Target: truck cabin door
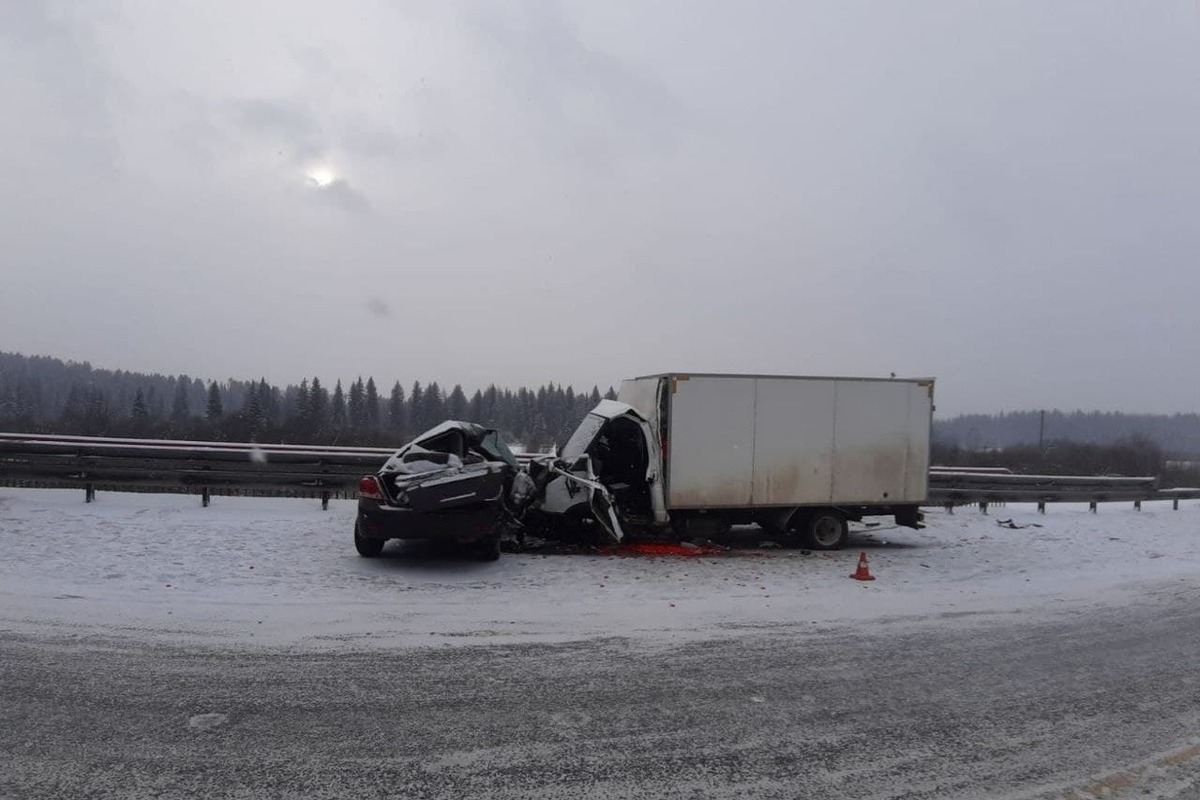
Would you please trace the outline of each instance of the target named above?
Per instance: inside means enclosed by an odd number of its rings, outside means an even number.
[[[665,470],[666,466],[663,462],[662,444],[657,440],[650,424],[643,419],[637,419],[645,439],[648,456],[646,479],[654,521],[658,524],[663,525],[669,521],[665,501]]]

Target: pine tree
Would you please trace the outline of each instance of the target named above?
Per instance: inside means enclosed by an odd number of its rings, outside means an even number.
[[[258,384],[251,382],[248,392],[244,401],[240,415],[244,423],[244,427],[253,441],[258,435],[265,427],[264,414]]]
[[[340,379],[336,383],[331,402],[330,417],[331,426],[334,431],[341,431],[346,427],[347,421],[347,406]]]
[[[445,414],[449,419],[460,420],[465,420],[468,415],[468,403],[464,392],[460,384],[456,384],[447,399],[445,406]]]
[[[375,383],[373,377],[369,377],[366,385],[365,396],[365,425],[367,429],[373,433],[379,429],[380,423],[380,397]]]
[[[178,422],[183,421],[190,417],[190,406],[189,399],[190,379],[185,375],[180,375],[176,384],[176,388],[172,403],[171,419]]]
[[[131,411],[131,418],[135,423],[142,424],[149,422],[149,411],[142,388],[140,386],[136,392]]]
[[[297,390],[295,405],[293,412],[296,425],[302,432],[307,430],[311,420],[311,391],[308,385],[308,380],[303,378]]]
[[[403,439],[407,427],[405,399],[404,391],[398,379],[391,390],[388,405],[388,433],[400,439]]]
[[[321,386],[319,378],[313,377],[311,385],[309,403],[310,407],[311,435],[316,441],[323,441],[328,425],[328,421],[330,400],[328,391]]]
[[[517,395],[509,389],[505,389],[502,394],[498,395],[497,412],[497,422],[496,426],[511,433],[519,427],[518,420],[518,408]]]
[[[364,398],[365,391],[361,375],[350,385],[349,398],[349,419],[351,427],[356,431],[362,431],[366,426]]]
[[[206,410],[206,417],[211,422],[217,422],[223,415],[223,406],[220,388],[215,381],[209,383]]]
[[[517,399],[516,417],[513,424],[513,433],[519,437],[527,446],[535,425],[535,419],[538,415],[537,410],[536,394],[523,387],[517,393]]]
[[[482,391],[477,389],[470,401],[468,414],[471,420],[481,424],[488,425],[484,420],[483,406],[484,402]]]
[[[419,381],[414,381],[408,400],[409,407],[408,418],[412,429],[412,433],[418,434],[424,431],[429,427],[425,425],[424,408],[424,391]]]
[[[271,426],[277,424],[279,420],[279,409],[278,390],[266,382],[265,377],[261,377],[258,385],[257,396],[261,407],[263,426]]]
[[[490,427],[499,427],[500,423],[499,410],[500,395],[499,391],[495,385],[491,384],[483,395],[480,421],[484,424]]]
[[[445,420],[445,407],[443,395],[437,382],[429,383],[424,392],[422,402],[424,425],[423,431],[436,425]]]

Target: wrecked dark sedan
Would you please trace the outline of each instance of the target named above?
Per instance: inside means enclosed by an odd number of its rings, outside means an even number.
[[[515,494],[520,497],[522,486],[517,459],[495,430],[467,422],[447,421],[419,436],[388,459],[378,473],[361,478],[354,541],[360,556],[377,557],[389,539],[425,539],[459,543],[479,560],[492,561],[499,558],[501,536],[507,516],[506,507],[517,483]]]

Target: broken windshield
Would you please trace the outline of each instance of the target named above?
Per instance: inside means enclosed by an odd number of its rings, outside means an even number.
[[[581,423],[562,450],[561,457],[565,460],[572,460],[585,453],[607,420],[603,417],[595,414],[588,414]]]

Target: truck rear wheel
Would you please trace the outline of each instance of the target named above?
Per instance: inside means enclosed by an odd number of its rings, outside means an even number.
[[[848,522],[843,516],[833,511],[826,511],[822,510],[812,513],[804,522],[802,530],[805,545],[814,550],[835,550],[843,547],[848,537]]]

